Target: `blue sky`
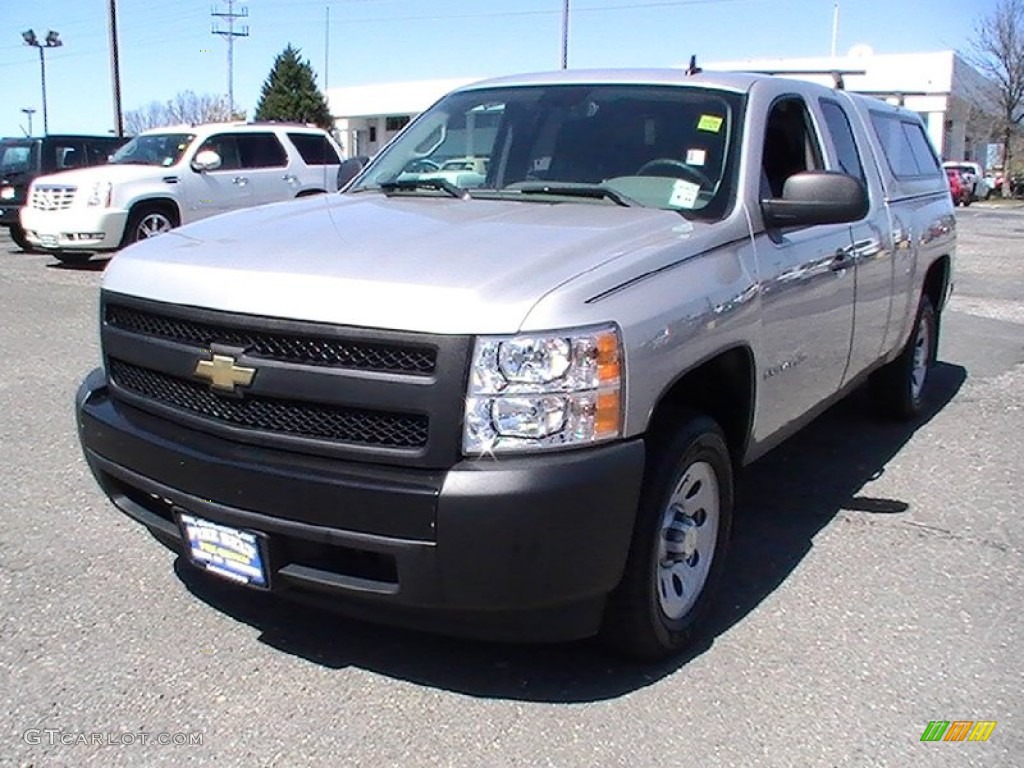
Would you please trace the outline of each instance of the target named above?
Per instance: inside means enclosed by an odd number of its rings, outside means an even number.
[[[562,0],[253,0],[235,5],[248,8],[249,37],[235,39],[235,102],[251,115],[275,56],[289,43],[301,48],[324,85],[326,8],[330,7],[328,87],[405,80],[494,75],[558,68],[560,61]],[[829,54],[831,42],[834,0],[571,0],[569,67],[672,66],[687,61],[692,52],[702,61]],[[35,108],[34,133],[42,133],[39,52],[22,44],[21,32],[32,27],[41,39],[50,28],[59,31],[63,46],[45,53],[50,132],[106,133],[114,125],[107,24],[107,0],[0,0],[0,135],[20,135],[27,122],[21,108]],[[198,93],[227,93],[226,42],[211,33],[211,5],[226,11],[227,3],[214,0],[118,0],[123,109],[129,110],[189,89]],[[994,9],[997,0],[840,0],[839,53],[865,43],[881,54],[967,48],[978,18]]]

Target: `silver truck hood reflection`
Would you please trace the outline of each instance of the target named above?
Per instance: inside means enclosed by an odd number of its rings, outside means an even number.
[[[693,235],[693,226],[674,212],[579,202],[550,203],[450,199],[424,196],[385,197],[375,192],[349,196],[325,196],[246,210],[198,222],[129,248],[112,259],[104,279],[105,289],[161,301],[243,313],[360,326],[440,333],[504,333],[516,331],[533,305],[566,282],[626,254],[677,244]]]

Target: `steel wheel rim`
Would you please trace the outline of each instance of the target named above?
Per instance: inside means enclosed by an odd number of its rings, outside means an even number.
[[[922,314],[914,343],[913,360],[910,385],[912,398],[916,401],[921,397],[929,367],[931,342],[929,325]]]
[[[172,228],[171,223],[168,218],[161,214],[155,213],[151,213],[143,217],[137,228],[139,239],[145,239],[159,235],[168,231]]]
[[[717,475],[708,462],[695,462],[686,469],[668,500],[661,519],[658,537],[655,584],[661,610],[668,619],[677,620],[686,615],[696,602],[706,583],[716,548],[720,519],[720,492]]]

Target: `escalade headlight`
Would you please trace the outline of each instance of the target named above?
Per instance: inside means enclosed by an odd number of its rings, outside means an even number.
[[[474,348],[465,411],[463,438],[463,453],[470,456],[497,453],[554,449],[594,443],[619,437],[622,429],[621,380],[621,343],[615,326],[604,327],[501,337],[477,337]]]
[[[110,207],[112,196],[112,183],[108,181],[101,181],[93,184],[87,202],[88,206]]]

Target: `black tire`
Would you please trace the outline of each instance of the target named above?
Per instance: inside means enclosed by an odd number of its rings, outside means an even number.
[[[653,433],[648,443],[648,463],[635,526],[623,579],[609,598],[601,631],[601,640],[607,647],[631,657],[650,660],[673,654],[687,645],[699,631],[720,581],[731,531],[733,500],[732,466],[723,433],[712,419],[690,412],[680,412],[670,428]],[[688,538],[675,539],[677,550],[673,554],[662,549],[674,531],[665,522],[688,520],[697,532],[712,519],[705,512],[703,523],[698,523],[700,509],[687,509],[685,515],[670,513],[674,496],[686,489],[687,478],[713,478],[717,483],[718,508],[716,536],[713,545],[704,540],[711,555],[703,585],[691,593],[697,597],[683,595],[682,583],[671,568],[696,566],[700,563],[691,555],[683,557]],[[675,499],[685,505],[692,500],[701,503],[702,482],[698,479],[691,487],[685,499]],[[679,602],[680,615],[670,615],[664,605],[673,598]],[[660,591],[667,582],[676,585],[677,594],[672,596]],[[675,556],[675,562],[667,570],[662,555]],[[684,596],[692,602],[680,601]]]
[[[9,232],[12,240],[21,250],[27,253],[32,253],[36,251],[26,238],[24,230],[19,224],[14,224],[9,227]]]
[[[178,214],[168,206],[148,204],[143,204],[134,208],[128,218],[123,236],[120,244],[122,248],[179,226]],[[155,232],[157,221],[161,227],[166,226],[161,232]]]
[[[869,390],[877,410],[885,417],[903,420],[912,419],[920,415],[927,400],[930,378],[928,374],[935,361],[939,328],[938,318],[928,296],[922,295],[914,325],[907,343],[898,357],[874,373],[869,380]],[[919,353],[924,355],[923,360],[918,358]],[[915,376],[920,376],[920,382],[916,381]]]
[[[50,252],[51,255],[63,264],[71,266],[78,266],[83,265],[91,259],[92,253],[76,252],[64,252]]]

